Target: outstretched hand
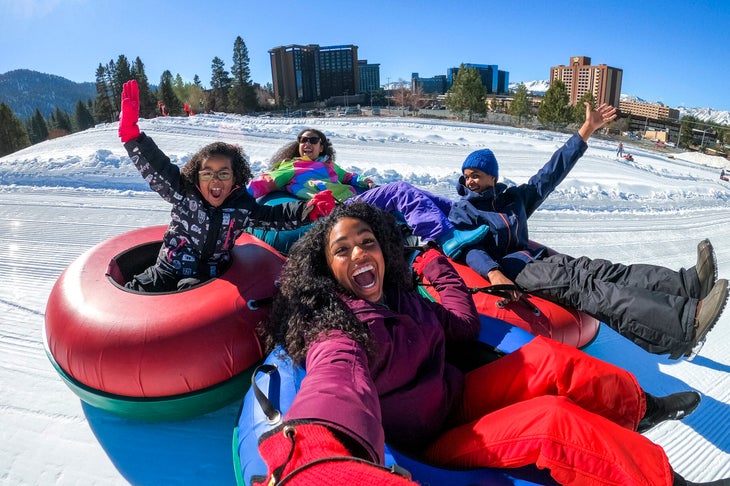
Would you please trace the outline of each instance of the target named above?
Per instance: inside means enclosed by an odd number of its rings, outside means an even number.
[[[422,276],[425,268],[429,263],[442,255],[442,253],[437,250],[433,248],[431,248],[416,257],[412,266],[414,270],[418,276]]]
[[[309,218],[313,221],[329,215],[336,206],[336,202],[331,190],[325,190],[314,195],[307,205],[307,206],[312,208],[309,213]]]
[[[123,143],[125,143],[136,138],[140,135],[140,130],[138,125],[140,101],[139,100],[139,88],[136,80],[132,80],[124,83],[121,99],[121,110],[119,118],[119,124],[118,133]]]
[[[594,132],[602,127],[607,123],[613,120],[617,117],[616,108],[611,105],[604,103],[599,106],[594,110],[591,107],[590,103],[584,102],[586,110],[585,122],[581,127],[578,133],[586,142]]]

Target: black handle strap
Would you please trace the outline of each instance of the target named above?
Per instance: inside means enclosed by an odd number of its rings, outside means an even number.
[[[278,369],[276,365],[268,364],[261,364],[254,371],[251,378],[251,386],[253,390],[255,398],[264,413],[269,424],[276,424],[281,420],[282,416],[280,411],[276,409],[263,391],[259,387],[255,378],[259,372],[265,373],[270,375],[277,374],[278,376]]]

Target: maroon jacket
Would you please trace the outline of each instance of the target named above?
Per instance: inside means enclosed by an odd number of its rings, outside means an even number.
[[[445,362],[445,345],[447,340],[465,340],[477,338],[480,328],[480,321],[470,293],[461,279],[445,257],[441,256],[426,264],[423,275],[434,284],[441,297],[442,304],[428,301],[412,291],[386,292],[387,306],[355,298],[343,299],[361,321],[367,324],[373,337],[376,356],[364,367],[365,356],[362,350],[349,339],[341,335],[313,344],[308,353],[306,363],[307,375],[287,415],[287,419],[305,418],[338,423],[382,459],[383,440],[378,418],[382,415],[382,423],[388,443],[411,450],[418,449],[431,441],[443,428],[447,417],[462,399],[463,373]],[[372,408],[374,392],[379,396],[380,414]]]

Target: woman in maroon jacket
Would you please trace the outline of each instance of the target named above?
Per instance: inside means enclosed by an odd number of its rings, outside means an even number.
[[[445,360],[446,341],[473,340],[479,332],[479,319],[469,292],[445,257],[430,249],[414,262],[439,291],[442,304],[425,301],[412,288],[411,275],[403,255],[403,242],[391,216],[363,203],[340,206],[292,247],[268,325],[263,330],[269,345],[282,344],[295,363],[306,364],[307,376],[286,418],[285,434],[275,433],[264,436],[260,449],[271,470],[288,470],[315,459],[312,454],[297,455],[297,427],[322,426],[353,455],[382,463],[383,435],[388,442],[439,465],[454,467],[518,467],[533,464],[546,469],[562,484],[688,484],[674,473],[662,448],[638,433],[663,420],[683,417],[697,406],[701,397],[694,391],[656,398],[643,391],[632,374],[557,342],[539,336],[515,352],[464,375]],[[285,453],[274,445],[283,441],[284,434],[292,452]],[[299,447],[313,451],[307,431]],[[375,424],[380,416],[383,429]]]

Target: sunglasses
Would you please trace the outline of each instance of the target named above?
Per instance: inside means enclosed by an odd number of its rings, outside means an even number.
[[[320,141],[320,137],[316,136],[311,136],[309,137],[300,137],[299,139],[299,143],[302,144],[308,142],[313,145],[318,144]]]
[[[226,181],[231,179],[233,175],[232,171],[228,169],[224,169],[219,171],[203,170],[198,172],[199,179],[202,181],[211,181],[214,177],[221,181]]]

